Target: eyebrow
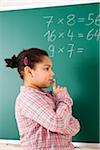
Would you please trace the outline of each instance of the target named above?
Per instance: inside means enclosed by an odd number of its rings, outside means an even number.
[[[52,65],[45,64],[44,66],[52,67]]]

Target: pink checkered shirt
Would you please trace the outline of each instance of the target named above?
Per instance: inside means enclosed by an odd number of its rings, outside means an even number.
[[[72,100],[67,92],[66,93],[62,92],[61,94],[61,92],[54,96],[51,95],[50,92],[39,91],[35,89],[33,89],[29,87],[22,86],[20,90],[20,92],[17,98],[16,103],[15,111],[17,123],[20,135],[20,141],[24,149],[25,150],[74,150],[74,147],[71,141],[72,136],[76,135],[79,130],[80,130],[80,126],[78,120],[73,117],[72,114],[72,108],[71,108],[73,104]]]

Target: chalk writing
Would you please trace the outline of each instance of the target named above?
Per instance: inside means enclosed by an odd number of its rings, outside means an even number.
[[[64,17],[59,17],[58,15],[58,18],[52,15],[44,16],[43,16],[45,24],[46,22],[46,27],[47,31],[45,31],[43,36],[47,41],[49,44],[48,49],[50,53],[50,57],[54,57],[55,53],[59,54],[57,55],[65,54],[67,50],[68,58],[72,59],[71,58],[75,55],[72,55],[76,53],[79,54],[84,54],[86,50],[86,47],[85,49],[83,44],[83,46],[78,45],[79,41],[82,43],[92,41],[92,40],[99,41],[100,39],[100,31],[98,27],[100,27],[100,14],[96,14],[92,12],[91,12],[86,15],[88,16],[81,16],[81,14],[80,13],[78,17],[76,14],[72,13],[68,14]],[[59,39],[58,45],[56,44]],[[83,29],[85,30],[82,30]]]

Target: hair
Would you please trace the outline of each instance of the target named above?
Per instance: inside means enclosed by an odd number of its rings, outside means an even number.
[[[25,49],[21,51],[18,55],[19,56],[14,55],[10,58],[6,58],[5,60],[6,64],[6,67],[9,67],[13,69],[13,68],[17,68],[17,72],[18,71],[21,78],[22,80],[23,78],[23,74],[24,68],[25,66],[29,66],[31,69],[35,69],[36,63],[42,62],[43,60],[43,56],[49,56],[47,52],[38,48],[28,48],[30,49]]]

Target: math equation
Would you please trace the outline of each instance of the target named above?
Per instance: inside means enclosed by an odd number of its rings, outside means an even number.
[[[79,54],[77,55],[84,53],[86,50],[82,44],[82,42],[82,41],[84,42],[85,40],[85,43],[91,41],[91,42],[95,40],[95,42],[98,42],[100,39],[100,14],[96,15],[93,13],[88,13],[87,16],[83,17],[79,17],[74,14],[69,14],[65,17],[54,17],[53,15],[43,16],[43,20],[45,24],[45,31],[43,34],[43,38],[45,38],[47,40],[48,44],[48,48],[47,48],[50,53],[50,57],[54,57],[55,56],[55,52],[59,55],[64,53],[70,60],[72,58],[74,54]],[[59,48],[57,44],[57,40],[60,44]],[[78,47],[78,43],[79,45]],[[88,43],[87,44],[88,46]]]

